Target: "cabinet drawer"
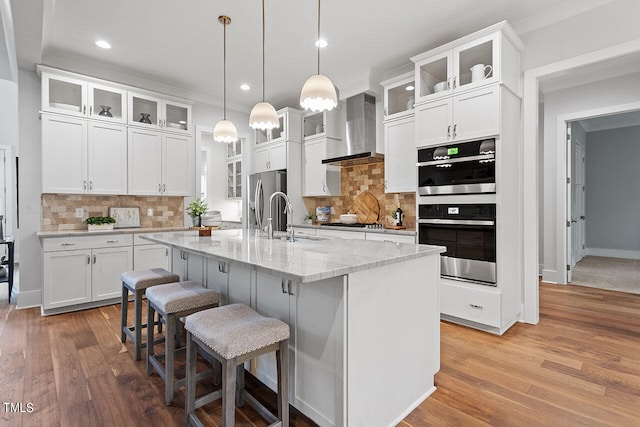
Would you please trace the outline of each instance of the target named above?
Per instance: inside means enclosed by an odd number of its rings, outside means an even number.
[[[385,241],[393,242],[398,243],[406,243],[415,244],[415,236],[384,233],[378,233],[366,232],[366,240]]]
[[[494,290],[483,290],[441,282],[441,292],[440,307],[441,313],[479,323],[500,328],[501,310],[501,294]]]
[[[129,234],[111,234],[107,235],[87,236],[59,237],[46,238],[43,242],[43,248],[44,252],[64,251],[95,248],[112,247],[131,246],[133,242],[133,237]]]
[[[152,233],[141,233],[139,234],[133,234],[133,245],[135,246],[148,245],[157,244],[148,240],[147,240],[140,237]]]
[[[355,231],[351,232],[351,231],[327,230],[328,229],[318,229],[316,232],[318,237],[325,237],[345,239],[365,239],[365,232]]]

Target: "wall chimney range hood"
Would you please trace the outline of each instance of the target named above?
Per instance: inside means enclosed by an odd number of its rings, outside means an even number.
[[[325,164],[344,166],[351,166],[361,164],[384,162],[384,155],[376,152],[376,118],[375,96],[363,93],[346,99],[346,141],[342,142],[336,151],[331,157],[321,161]]]

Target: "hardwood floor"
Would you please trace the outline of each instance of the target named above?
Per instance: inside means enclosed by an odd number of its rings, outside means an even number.
[[[536,325],[517,324],[501,337],[442,322],[441,370],[436,376],[437,391],[405,419],[399,426],[640,426],[640,296],[582,287],[540,284],[540,323]],[[157,374],[147,377],[144,363],[133,361],[131,343],[121,345],[119,338],[119,305],[42,318],[38,309],[17,310],[3,301],[0,309],[0,426],[98,426],[183,425],[183,392],[176,393],[174,406],[164,406],[163,384]],[[266,426],[264,422],[249,406],[237,410],[238,426]],[[215,402],[200,410],[206,423],[220,425],[220,404]],[[272,393],[252,380],[248,382],[269,405],[276,404]],[[314,424],[294,411],[292,426],[310,426]],[[4,402],[21,403],[23,412],[11,412]],[[27,403],[33,403],[33,412],[28,412]]]

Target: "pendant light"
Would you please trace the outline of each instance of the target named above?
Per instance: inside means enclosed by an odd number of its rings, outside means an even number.
[[[321,112],[327,110],[331,110],[337,106],[337,96],[335,87],[329,78],[320,74],[320,44],[317,42],[317,74],[308,78],[303,87],[300,97],[300,105],[306,110],[310,110],[316,112]],[[320,0],[318,0],[318,35],[317,40],[320,40]]]
[[[224,44],[223,51],[223,62],[224,66],[223,77],[224,86],[223,95],[223,100],[224,104],[223,111],[223,120],[221,120],[215,125],[214,132],[214,139],[216,142],[227,143],[237,142],[238,138],[238,133],[234,124],[230,121],[226,119],[226,26],[231,23],[230,17],[223,15],[218,17],[219,22],[224,26],[223,35]]]
[[[252,109],[249,120],[251,129],[268,130],[279,127],[279,120],[275,108],[269,103],[265,101],[265,25],[264,0],[262,0],[262,102],[257,103]]]

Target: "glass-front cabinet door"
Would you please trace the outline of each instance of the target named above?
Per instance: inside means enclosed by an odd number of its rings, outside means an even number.
[[[283,113],[278,113],[279,127],[271,130],[271,134],[270,141],[274,142],[287,139],[287,118],[286,113],[282,112]]]
[[[461,90],[493,83],[499,80],[498,41],[500,33],[494,33],[465,44],[455,49],[454,50],[454,90]]]
[[[165,100],[162,104],[161,125],[169,131],[188,132],[191,125],[191,106],[187,104],[184,104],[172,101]]]
[[[43,111],[60,113],[68,115],[85,116],[87,111],[87,85],[84,81],[64,76],[53,75],[48,73],[42,73],[43,84],[42,95],[42,107]]]
[[[229,160],[227,163],[227,198],[231,199],[242,198],[242,163],[239,159],[237,160]]]
[[[102,85],[94,84],[88,84],[89,105],[88,116],[95,119],[106,120],[118,122],[126,122],[126,91]]]
[[[129,92],[128,97],[128,124],[150,128],[161,128],[161,110],[162,100],[154,97]]]
[[[408,113],[413,111],[415,102],[415,72],[410,72],[385,81],[381,83],[384,88],[384,119],[387,120],[406,115]]]
[[[445,95],[450,95],[452,88],[453,51],[447,51],[416,62],[416,102],[421,102]]]

